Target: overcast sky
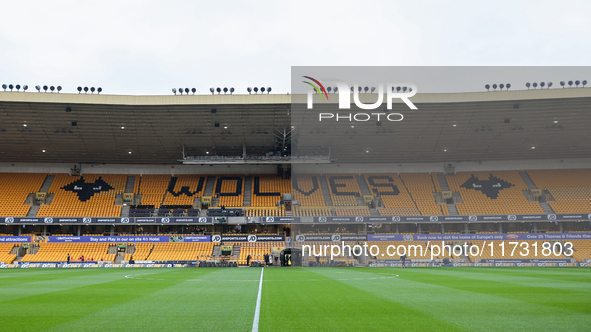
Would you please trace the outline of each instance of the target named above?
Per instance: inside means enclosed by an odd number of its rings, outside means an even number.
[[[210,87],[235,87],[238,93],[246,93],[246,86],[271,86],[274,94],[290,92],[290,66],[309,66],[508,65],[540,65],[589,66],[591,2],[587,1],[317,1],[55,1],[3,1],[0,12],[0,84],[28,84],[31,91],[35,85],[62,85],[65,92],[75,92],[77,86],[101,86],[107,94],[170,94],[173,87],[196,87],[199,94],[208,94]],[[587,79],[591,77],[572,77],[572,79]]]

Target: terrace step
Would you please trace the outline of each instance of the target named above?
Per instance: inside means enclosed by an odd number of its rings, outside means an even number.
[[[319,180],[319,183],[322,191],[326,206],[333,206],[332,201],[328,184],[326,177],[327,176],[320,175],[318,176]]]
[[[523,180],[530,190],[533,189],[538,189],[537,187],[527,172],[519,172],[519,174]]]
[[[125,191],[125,193],[134,193],[135,177],[136,176],[127,176]]]
[[[48,175],[39,190],[41,192],[48,192],[55,177],[54,175]]]
[[[243,206],[248,207],[252,206],[251,205],[251,201],[252,185],[253,180],[252,176],[245,176],[244,187],[244,195]]]

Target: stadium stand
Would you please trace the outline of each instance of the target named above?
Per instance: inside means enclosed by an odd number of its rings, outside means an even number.
[[[0,173],[0,216],[25,217],[31,208],[30,204],[25,206],[28,196],[39,191],[46,177],[46,174],[24,173]]]
[[[301,174],[292,178],[292,191],[294,199],[299,202],[299,206],[312,207],[322,207],[326,206],[325,202],[320,185],[319,175]]]
[[[494,172],[459,172],[455,175],[447,175],[446,177],[450,190],[460,193],[463,203],[456,203],[457,209],[460,215],[512,214],[544,214],[543,208],[536,202],[529,202],[522,192],[528,188],[520,176],[518,171],[498,171]]]
[[[105,243],[38,243],[39,250],[34,254],[27,253],[21,260],[23,262],[65,262],[69,253],[71,261],[79,261],[80,257],[84,256],[84,261],[114,261],[116,254],[108,254],[108,249],[111,244]],[[34,248],[29,248],[28,251]]]
[[[244,175],[225,175],[216,177],[216,181],[214,193],[219,199],[219,206],[230,207],[242,207],[244,203]]]
[[[170,183],[171,177],[170,175],[141,175],[141,182],[138,193],[142,195],[141,200],[141,205],[152,205],[158,209],[163,202],[164,196],[168,188]]]
[[[564,170],[531,170],[527,172],[538,188],[548,191],[555,201],[550,201],[549,204],[556,213],[591,213],[591,169],[566,169]]]
[[[335,209],[336,215],[337,216],[369,216],[371,215],[370,210],[366,207],[362,207],[364,208],[339,208]]]
[[[0,262],[4,262],[5,263],[10,264],[16,259],[17,255],[15,254],[11,254],[16,245],[17,247],[19,246],[11,243],[0,243]]]
[[[255,207],[271,207],[276,205],[281,199],[283,194],[291,192],[291,181],[288,179],[283,179],[274,175],[252,175],[251,201],[250,206]]]
[[[420,215],[420,212],[399,176],[396,174],[366,174],[365,177],[369,188],[373,195],[381,198],[384,208],[378,209],[379,215]]]
[[[333,206],[358,206],[357,197],[361,197],[362,195],[359,185],[354,175],[350,174],[331,174],[325,176],[328,184]]]
[[[179,175],[175,176],[172,176],[169,183],[164,200],[163,205],[187,205],[192,206],[196,198],[201,197],[205,189],[205,185],[207,181],[207,177],[195,175]]]
[[[147,259],[153,261],[182,261],[203,259],[203,257],[208,257],[212,255],[214,245],[212,242],[204,243],[187,243],[182,242],[178,243],[155,243],[153,248]]]
[[[251,255],[251,261],[264,261],[264,254],[271,254],[272,247],[283,247],[286,245],[282,242],[262,242],[250,243],[237,243],[233,245],[240,245],[240,254],[238,258],[238,265],[246,265],[248,255]]]
[[[125,188],[126,180],[126,175],[104,174],[87,174],[79,177],[66,174],[55,174],[53,181],[48,192],[54,194],[51,204],[41,206],[37,214],[38,217],[52,217],[56,216],[69,217],[119,217],[121,214],[121,206],[115,205],[115,199],[117,194],[122,194]]]
[[[311,217],[332,216],[333,214],[331,209],[329,208],[304,208],[296,206],[294,207],[293,208],[293,216]]]
[[[400,176],[405,186],[421,214],[422,215],[439,215],[441,214],[445,215],[447,211],[442,211],[441,206],[446,204],[437,204],[433,195],[436,190],[431,177],[428,173],[401,173]]]

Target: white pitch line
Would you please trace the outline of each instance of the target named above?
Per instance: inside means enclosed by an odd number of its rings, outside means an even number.
[[[258,332],[259,325],[260,309],[262,290],[263,280],[264,266],[261,271],[260,281],[259,286],[258,294],[257,298],[256,305],[255,313],[253,323],[252,332]]]

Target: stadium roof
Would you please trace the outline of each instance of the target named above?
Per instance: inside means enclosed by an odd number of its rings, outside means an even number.
[[[323,102],[316,95],[314,111],[292,112],[292,95],[275,94],[239,95],[130,96],[15,92],[0,92],[0,162],[33,162],[175,164],[182,156],[181,149],[185,147],[187,155],[242,155],[245,145],[248,154],[259,155],[276,150],[281,137],[293,129],[292,138],[296,153],[313,155],[330,151],[332,161],[343,163],[363,161],[374,162],[441,162],[522,159],[556,159],[585,157],[591,155],[591,114],[589,107],[591,100],[591,88],[562,89],[442,94],[418,94],[411,99],[419,109],[411,110],[401,102],[395,103],[392,111],[404,114],[402,122],[375,121],[359,122],[318,122],[318,113],[336,108]],[[361,94],[361,100],[367,103],[375,102],[375,94]],[[375,111],[353,111],[370,113]]]

